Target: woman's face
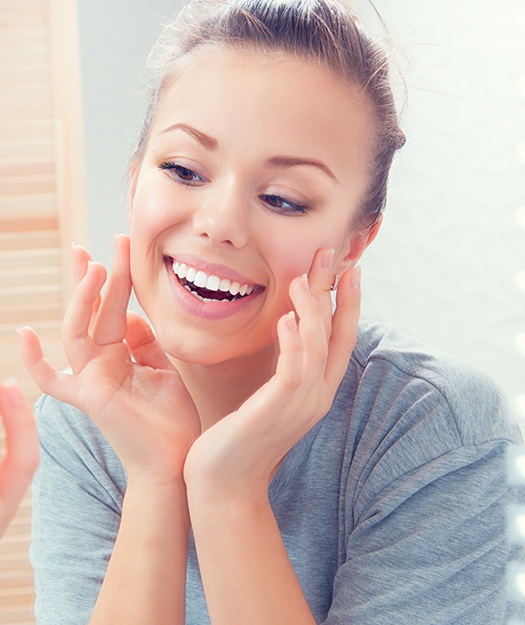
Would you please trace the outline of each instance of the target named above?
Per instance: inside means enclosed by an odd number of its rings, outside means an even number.
[[[203,47],[193,54],[158,106],[142,160],[132,175],[130,219],[132,276],[137,298],[152,323],[163,348],[177,359],[204,364],[213,364],[248,356],[267,354],[275,349],[277,318],[293,309],[288,293],[291,279],[309,271],[315,252],[321,248],[335,248],[334,274],[356,259],[367,244],[367,238],[351,232],[350,224],[366,185],[373,123],[361,99],[329,73],[303,61],[280,55],[270,56],[244,50]]]

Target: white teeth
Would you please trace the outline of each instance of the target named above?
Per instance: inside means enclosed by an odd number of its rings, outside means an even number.
[[[232,295],[236,295],[239,293],[241,286],[238,282],[233,282],[235,283],[232,283],[229,289],[229,291]]]
[[[194,282],[194,281],[196,277],[197,273],[195,269],[191,267],[189,267],[188,270],[186,277],[186,278],[188,281],[189,282]]]
[[[212,291],[217,291],[219,290],[220,280],[221,279],[216,276],[213,275],[208,277],[206,284],[206,289]]]
[[[173,261],[172,269],[179,279],[185,279],[189,282],[194,284],[196,287],[205,288],[210,291],[218,292],[216,291],[229,292],[234,296],[238,295],[242,296],[249,295],[253,292],[254,287],[246,284],[242,285],[238,282],[233,282],[225,278],[221,279],[214,275],[207,275],[204,271],[195,269],[183,263]],[[209,301],[216,302],[217,300],[202,298],[192,291],[190,287],[186,285],[187,289],[204,301]],[[231,300],[224,299],[219,301],[226,302]]]
[[[229,291],[230,285],[230,280],[226,279],[222,279],[220,282],[219,287],[218,287],[220,291],[226,292]]]
[[[208,277],[205,272],[201,271],[198,271],[196,276],[194,280],[191,281],[198,287],[202,287],[201,288],[206,286]]]

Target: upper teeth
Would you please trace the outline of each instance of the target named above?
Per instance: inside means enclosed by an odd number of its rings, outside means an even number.
[[[238,295],[244,296],[252,293],[254,287],[246,284],[241,285],[239,282],[233,282],[228,279],[206,274],[204,271],[196,269],[183,263],[173,261],[173,272],[181,279],[185,279],[198,287],[213,291],[221,291],[225,292],[229,291],[233,296]]]

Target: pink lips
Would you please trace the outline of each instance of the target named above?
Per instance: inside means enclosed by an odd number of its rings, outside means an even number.
[[[188,254],[175,256],[178,262],[187,264],[205,272],[209,275],[214,275],[244,284],[254,285],[254,291],[249,295],[230,301],[202,301],[185,288],[174,273],[172,268],[174,257],[165,256],[165,264],[171,289],[174,296],[181,308],[191,315],[206,319],[214,320],[223,319],[237,314],[249,308],[257,297],[263,292],[264,287],[256,285],[253,281],[232,269],[219,264],[207,263],[196,257]]]

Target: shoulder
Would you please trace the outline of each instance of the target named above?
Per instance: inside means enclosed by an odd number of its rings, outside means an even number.
[[[349,391],[361,405],[378,410],[395,421],[403,418],[405,414],[412,413],[432,429],[446,425],[449,435],[456,440],[456,446],[471,446],[494,440],[505,439],[518,443],[522,441],[519,431],[511,416],[508,404],[501,390],[489,376],[467,361],[404,335],[387,325],[362,323],[359,330],[358,341],[352,357],[345,382],[340,390],[344,393]]]
[[[90,479],[95,478],[100,481],[115,483],[120,490],[124,490],[126,481],[125,473],[120,461],[102,433],[89,416],[77,408],[44,394],[35,405],[35,411],[41,447],[41,462],[40,473],[55,467],[79,476],[88,475]]]
[[[351,516],[356,521],[381,508],[386,515],[406,501],[415,501],[435,493],[438,500],[441,495],[453,501],[468,488],[470,500],[480,503],[490,497],[504,505],[510,491],[505,487],[507,470],[507,453],[513,446],[523,444],[519,428],[512,418],[505,397],[490,377],[466,361],[404,336],[389,326],[361,324],[358,342],[344,380],[334,401],[332,420],[344,439],[343,481]]]

